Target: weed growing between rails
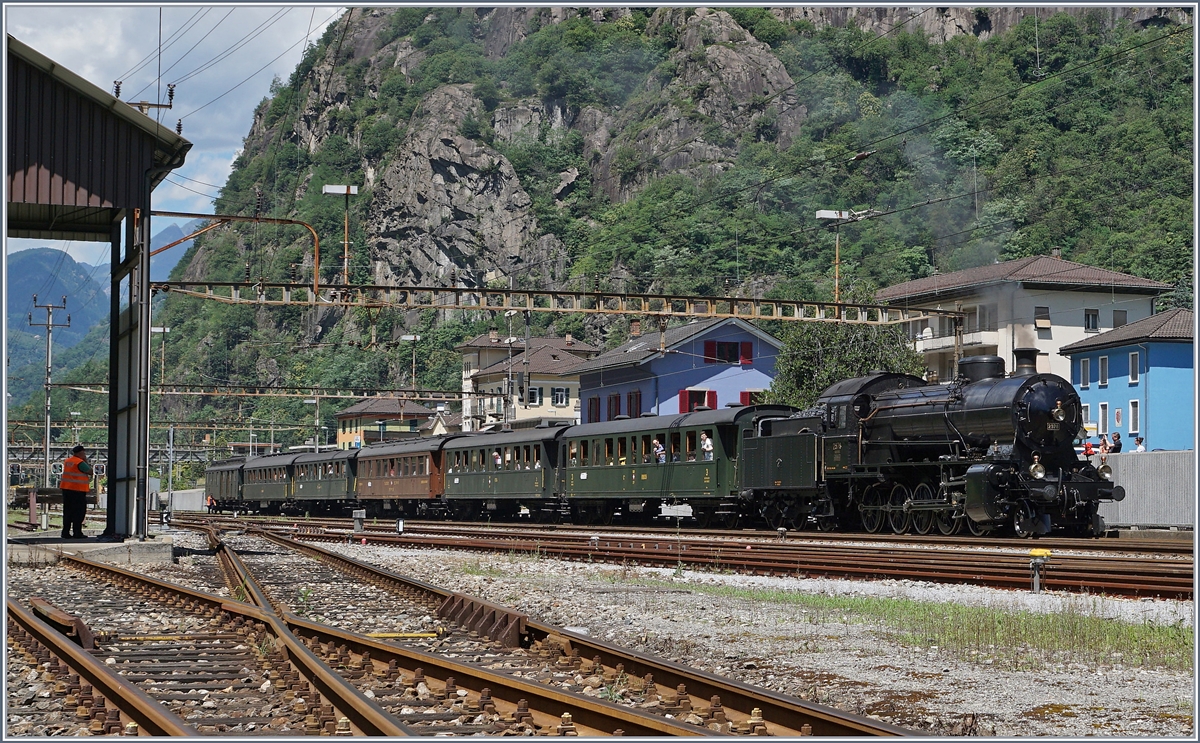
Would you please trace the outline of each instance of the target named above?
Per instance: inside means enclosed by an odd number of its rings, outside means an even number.
[[[818,645],[823,627],[855,625],[867,628],[884,640],[935,654],[944,653],[965,661],[1012,670],[1043,670],[1071,664],[1136,667],[1183,671],[1193,670],[1194,642],[1193,629],[1182,623],[1131,622],[1099,616],[1101,597],[1072,596],[1056,611],[1041,613],[1019,608],[971,606],[903,598],[839,596],[766,588],[750,588],[631,576],[622,582],[650,587],[674,588],[722,598],[743,600],[746,614],[757,615],[766,603],[793,607],[791,615],[783,622],[809,646]],[[644,605],[643,610],[657,613],[668,609],[656,600],[655,606]]]

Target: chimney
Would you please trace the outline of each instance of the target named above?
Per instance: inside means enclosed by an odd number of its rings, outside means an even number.
[[[1012,377],[1022,377],[1037,375],[1037,360],[1039,352],[1037,348],[1018,348],[1013,350],[1014,358],[1014,369],[1012,373]]]
[[[571,333],[565,333],[565,345],[569,346],[573,345],[573,337]]]
[[[641,334],[641,324],[640,320],[635,320],[630,321],[630,333],[631,337],[639,337]]]
[[[1051,253],[1052,257],[1056,259],[1061,259],[1061,248],[1057,247],[1053,247]]]
[[[499,339],[498,334],[498,329],[490,329],[489,332],[489,339],[491,343],[498,343]]]

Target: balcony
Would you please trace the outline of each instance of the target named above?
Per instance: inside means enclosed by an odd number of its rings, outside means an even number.
[[[999,332],[994,325],[968,326],[963,335],[963,349],[984,346],[999,347]],[[915,338],[915,350],[919,353],[932,353],[954,349],[955,339],[953,332],[946,334],[935,334],[931,328]]]

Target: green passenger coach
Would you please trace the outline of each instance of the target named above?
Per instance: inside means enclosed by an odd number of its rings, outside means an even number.
[[[500,518],[510,518],[527,511],[534,520],[556,520],[558,513],[554,473],[558,463],[557,440],[566,429],[559,427],[539,427],[532,429],[483,434],[458,438],[446,444],[442,451],[442,460],[445,471],[445,501],[453,517],[457,519],[476,519],[485,515]]]
[[[618,515],[628,522],[663,515],[692,515],[702,525],[736,525],[740,515],[738,476],[739,445],[760,419],[786,417],[795,411],[788,406],[733,406],[719,410],[701,410],[680,415],[650,416],[570,427],[559,441],[559,493],[566,502],[574,523],[609,523]]]

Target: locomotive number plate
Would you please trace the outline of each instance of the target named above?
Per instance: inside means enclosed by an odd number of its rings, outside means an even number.
[[[1047,422],[1047,431],[1055,431],[1060,430],[1060,422]]]

